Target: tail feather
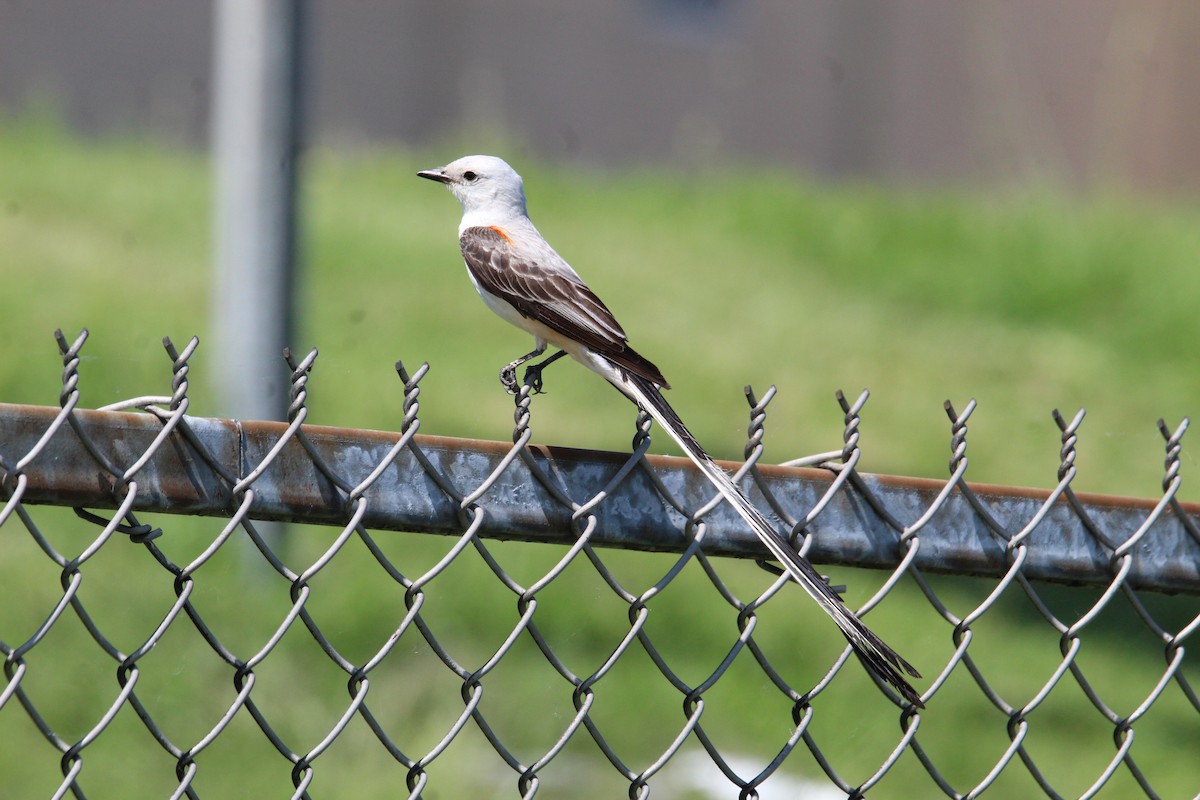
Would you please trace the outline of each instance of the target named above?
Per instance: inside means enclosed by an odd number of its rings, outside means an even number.
[[[677,443],[744,520],[808,595],[832,618],[866,667],[879,678],[893,686],[907,701],[919,707],[924,707],[920,696],[901,674],[900,669],[915,677],[921,677],[916,669],[885,643],[854,615],[808,561],[797,553],[764,516],[746,497],[723,469],[715,463],[689,431],[655,384],[638,375],[621,369],[624,385],[617,386],[639,404]]]

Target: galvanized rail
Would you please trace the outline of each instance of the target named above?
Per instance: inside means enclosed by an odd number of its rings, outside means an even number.
[[[480,487],[513,455],[511,444],[415,434],[397,451],[402,434],[308,425],[291,435],[287,423],[182,417],[162,444],[163,420],[151,414],[74,409],[75,425],[62,425],[62,409],[0,404],[0,466],[0,485],[12,485],[15,463],[28,482],[22,502],[114,509],[121,505],[121,474],[147,454],[136,474],[138,489],[132,510],[228,517],[242,502],[233,489],[263,463],[268,464],[255,479],[249,518],[344,525],[352,514],[351,493],[370,498],[362,523],[376,529],[461,534],[460,500],[440,488],[429,468],[464,487]],[[1010,567],[1005,551],[1020,543],[1029,549],[1023,573],[1027,578],[1101,586],[1111,582],[1117,552],[1131,553],[1130,587],[1200,594],[1200,559],[1195,558],[1200,507],[1166,499],[1150,500],[1018,488],[857,473],[842,484],[840,464],[824,469],[756,465],[752,495],[765,502],[764,489],[792,520],[821,508],[803,530],[814,539],[807,554],[816,563],[893,568],[902,556],[901,537],[918,547],[912,564],[927,572],[1000,576]],[[541,476],[553,476],[560,492],[580,503],[597,495],[630,462],[627,454],[528,444],[528,462],[517,458],[492,481],[484,497],[488,511],[478,533],[485,537],[571,544],[571,510],[555,499]],[[679,534],[685,517],[664,500],[656,481],[689,508],[704,507],[715,494],[707,481],[686,459],[645,454],[646,470],[630,470],[597,509],[593,545],[657,551],[682,551],[688,544]],[[762,559],[766,551],[737,515],[724,505],[706,513],[705,553]],[[363,490],[356,488],[382,466],[384,470]],[[63,428],[26,459],[55,426]],[[742,464],[724,463],[732,473]]]

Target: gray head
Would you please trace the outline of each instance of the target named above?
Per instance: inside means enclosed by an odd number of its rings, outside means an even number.
[[[516,171],[500,158],[484,155],[473,155],[460,158],[443,167],[420,171],[418,176],[444,183],[461,204],[465,213],[484,211],[499,215],[508,214],[525,214],[526,208],[522,179]]]

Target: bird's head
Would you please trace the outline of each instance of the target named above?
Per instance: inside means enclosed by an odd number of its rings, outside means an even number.
[[[418,176],[443,183],[460,202],[465,214],[476,212],[524,215],[526,207],[522,180],[519,174],[500,158],[483,155],[474,155],[460,158],[442,167],[420,171]]]

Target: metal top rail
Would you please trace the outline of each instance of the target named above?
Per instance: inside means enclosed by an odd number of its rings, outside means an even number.
[[[1023,574],[1033,579],[1102,586],[1111,580],[1115,554],[1127,551],[1132,555],[1130,586],[1168,592],[1200,593],[1200,561],[1186,555],[1199,539],[1200,505],[1173,502],[1043,490],[854,473],[847,491],[834,492],[841,470],[759,465],[754,469],[755,497],[770,498],[790,520],[823,503],[822,511],[803,530],[815,538],[808,557],[819,563],[891,568],[898,562],[898,542],[923,519],[914,565],[930,572],[998,576],[1007,571],[1006,549],[1021,540],[1030,548]],[[284,446],[255,480],[251,518],[345,524],[353,510],[339,484],[357,486],[381,466],[383,470],[363,493],[372,499],[362,521],[371,528],[451,534],[460,532],[459,505],[434,482],[413,449],[395,448],[402,434],[312,426],[300,427],[303,436],[287,437],[288,423],[183,417],[163,447],[152,447],[164,424],[152,414],[75,409],[76,424],[53,436],[23,470],[28,480],[25,502],[116,509],[121,503],[115,479],[97,470],[98,463],[126,465],[149,453],[137,473],[139,490],[131,509],[228,517],[240,503],[233,490],[281,442]],[[594,545],[673,552],[687,545],[677,536],[684,517],[663,500],[656,481],[688,507],[704,506],[714,490],[687,459],[645,454],[648,470],[631,471],[597,512]],[[519,459],[499,474],[486,493],[489,512],[479,530],[481,536],[571,544],[570,510],[554,500],[528,464]],[[593,498],[630,459],[626,454],[528,444],[527,457],[569,497]],[[480,485],[513,454],[509,444],[415,434],[411,442],[436,470],[468,485]],[[0,463],[14,463],[61,421],[62,409],[0,404]],[[706,515],[705,553],[762,559],[765,550],[736,514],[724,503]],[[241,465],[238,475],[225,475],[216,465]],[[726,461],[722,466],[735,473],[742,465]]]

